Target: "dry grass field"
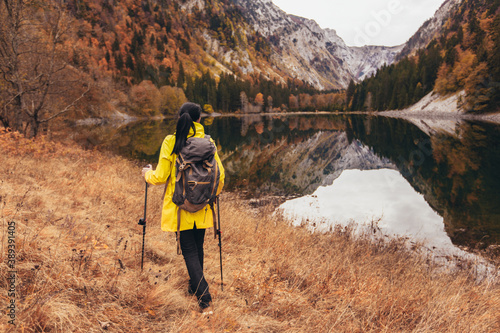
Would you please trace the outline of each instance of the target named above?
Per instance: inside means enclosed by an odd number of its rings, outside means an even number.
[[[366,236],[354,237],[350,229],[337,229],[328,234],[312,234],[305,228],[292,227],[268,208],[254,209],[235,194],[225,193],[221,199],[224,271],[224,291],[220,287],[219,256],[217,242],[207,232],[205,273],[214,299],[212,315],[199,313],[196,300],[187,293],[187,274],[182,257],[177,255],[174,235],[161,232],[159,224],[163,187],[150,187],[144,271],[140,270],[142,228],[136,224],[143,213],[144,187],[138,164],[106,153],[83,150],[72,144],[53,143],[41,138],[34,141],[3,131],[0,135],[0,277],[0,296],[2,312],[8,314],[10,284],[15,282],[16,292],[15,326],[9,323],[9,316],[1,315],[0,331],[11,332],[487,332],[500,332],[500,281],[477,280],[468,264],[459,270],[447,270],[434,264],[417,250],[409,250],[403,240],[375,241]],[[8,251],[10,244],[15,244],[15,263],[9,268]],[[13,268],[16,272],[14,281],[8,279]]]

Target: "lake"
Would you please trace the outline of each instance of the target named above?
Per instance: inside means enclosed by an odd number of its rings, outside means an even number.
[[[317,231],[327,231],[336,225],[365,224],[385,234],[413,237],[433,248],[457,247],[485,249],[500,244],[500,125],[462,120],[407,120],[365,115],[256,115],[203,118],[206,131],[216,142],[227,173],[226,190],[242,193],[249,198],[279,197],[283,199],[280,210],[291,218],[294,224],[307,224]],[[135,160],[157,163],[160,146],[165,136],[175,131],[175,119],[131,123],[121,126],[79,126],[74,139],[88,147],[101,147]]]

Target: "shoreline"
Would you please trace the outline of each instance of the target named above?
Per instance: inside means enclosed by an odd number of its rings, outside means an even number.
[[[286,117],[316,115],[357,115],[378,116],[392,118],[411,120],[462,120],[486,122],[500,124],[500,113],[480,114],[469,114],[461,112],[451,112],[420,110],[412,110],[404,109],[402,110],[372,111],[312,111],[259,113],[218,113],[213,116],[207,115],[202,118],[219,118],[232,117],[241,118],[251,116],[284,116]],[[74,121],[74,126],[81,126],[122,125],[137,122],[158,120],[173,119],[174,115],[162,115],[151,117],[137,117],[133,116],[123,117],[115,117],[117,116],[98,118],[87,118]]]
[[[380,111],[379,114],[383,116],[411,120],[429,120],[433,121],[446,120],[452,120],[459,121],[463,120],[488,122],[498,124],[500,124],[500,112],[481,114],[474,114],[466,112],[461,105],[465,94],[464,90],[456,93],[444,96],[431,92],[425,96],[418,102],[402,110],[394,110]]]
[[[231,117],[237,117],[239,118],[251,116],[290,116],[313,115],[358,115],[379,116],[411,120],[460,120],[479,121],[500,124],[500,112],[481,114],[476,114],[466,113],[461,106],[466,93],[463,91],[444,96],[438,94],[432,91],[416,103],[404,109],[398,110],[372,111],[322,111],[318,110],[314,111],[268,112],[243,113],[239,111],[225,113],[221,112],[215,112],[211,114],[202,113],[202,118]],[[74,120],[75,126],[102,125],[121,125],[140,121],[161,120],[175,118],[175,115],[167,114],[162,114],[151,117],[129,115],[119,111],[116,112],[106,117],[94,118],[89,118]]]
[[[458,113],[435,112],[423,111],[404,111],[393,110],[389,111],[381,111],[375,114],[377,115],[385,117],[402,119],[409,120],[454,120],[458,121],[462,120],[475,121],[487,122],[496,124],[500,124],[500,113],[479,115]]]

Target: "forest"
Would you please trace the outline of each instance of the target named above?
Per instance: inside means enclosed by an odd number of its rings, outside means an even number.
[[[0,2],[0,75],[0,124],[17,130],[34,137],[56,119],[70,120],[86,118],[100,118],[118,114],[146,117],[175,113],[184,101],[190,100],[206,106],[205,110],[216,110],[222,112],[234,112],[242,109],[241,96],[243,91],[254,110],[271,111],[306,110],[336,110],[344,108],[345,100],[343,92],[319,92],[308,84],[272,70],[269,60],[271,47],[268,41],[250,28],[231,0],[208,0],[203,8],[185,8],[185,1],[161,0],[52,0],[41,2],[33,0],[14,0]],[[252,72],[246,69],[251,65],[260,67]]]

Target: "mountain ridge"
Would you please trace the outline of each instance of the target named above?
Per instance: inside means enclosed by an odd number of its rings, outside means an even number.
[[[351,47],[347,45],[334,29],[324,29],[314,20],[286,13],[269,0],[233,0],[239,7],[250,25],[258,32],[271,41],[277,55],[272,59],[278,68],[308,82],[318,89],[322,90],[335,89],[345,89],[351,80],[358,82],[372,75],[382,66],[392,64],[403,46],[396,46],[392,47],[380,46]]]
[[[384,67],[374,76],[351,88],[348,92],[347,100],[348,110],[399,110],[404,109],[420,101],[426,96],[436,95],[445,98],[452,95],[457,95],[455,106],[449,106],[456,111],[481,114],[498,112],[500,107],[500,91],[498,83],[500,79],[500,1],[480,0],[447,0],[432,19],[426,22],[407,45],[404,56],[395,64]],[[418,48],[419,44],[426,47]]]

